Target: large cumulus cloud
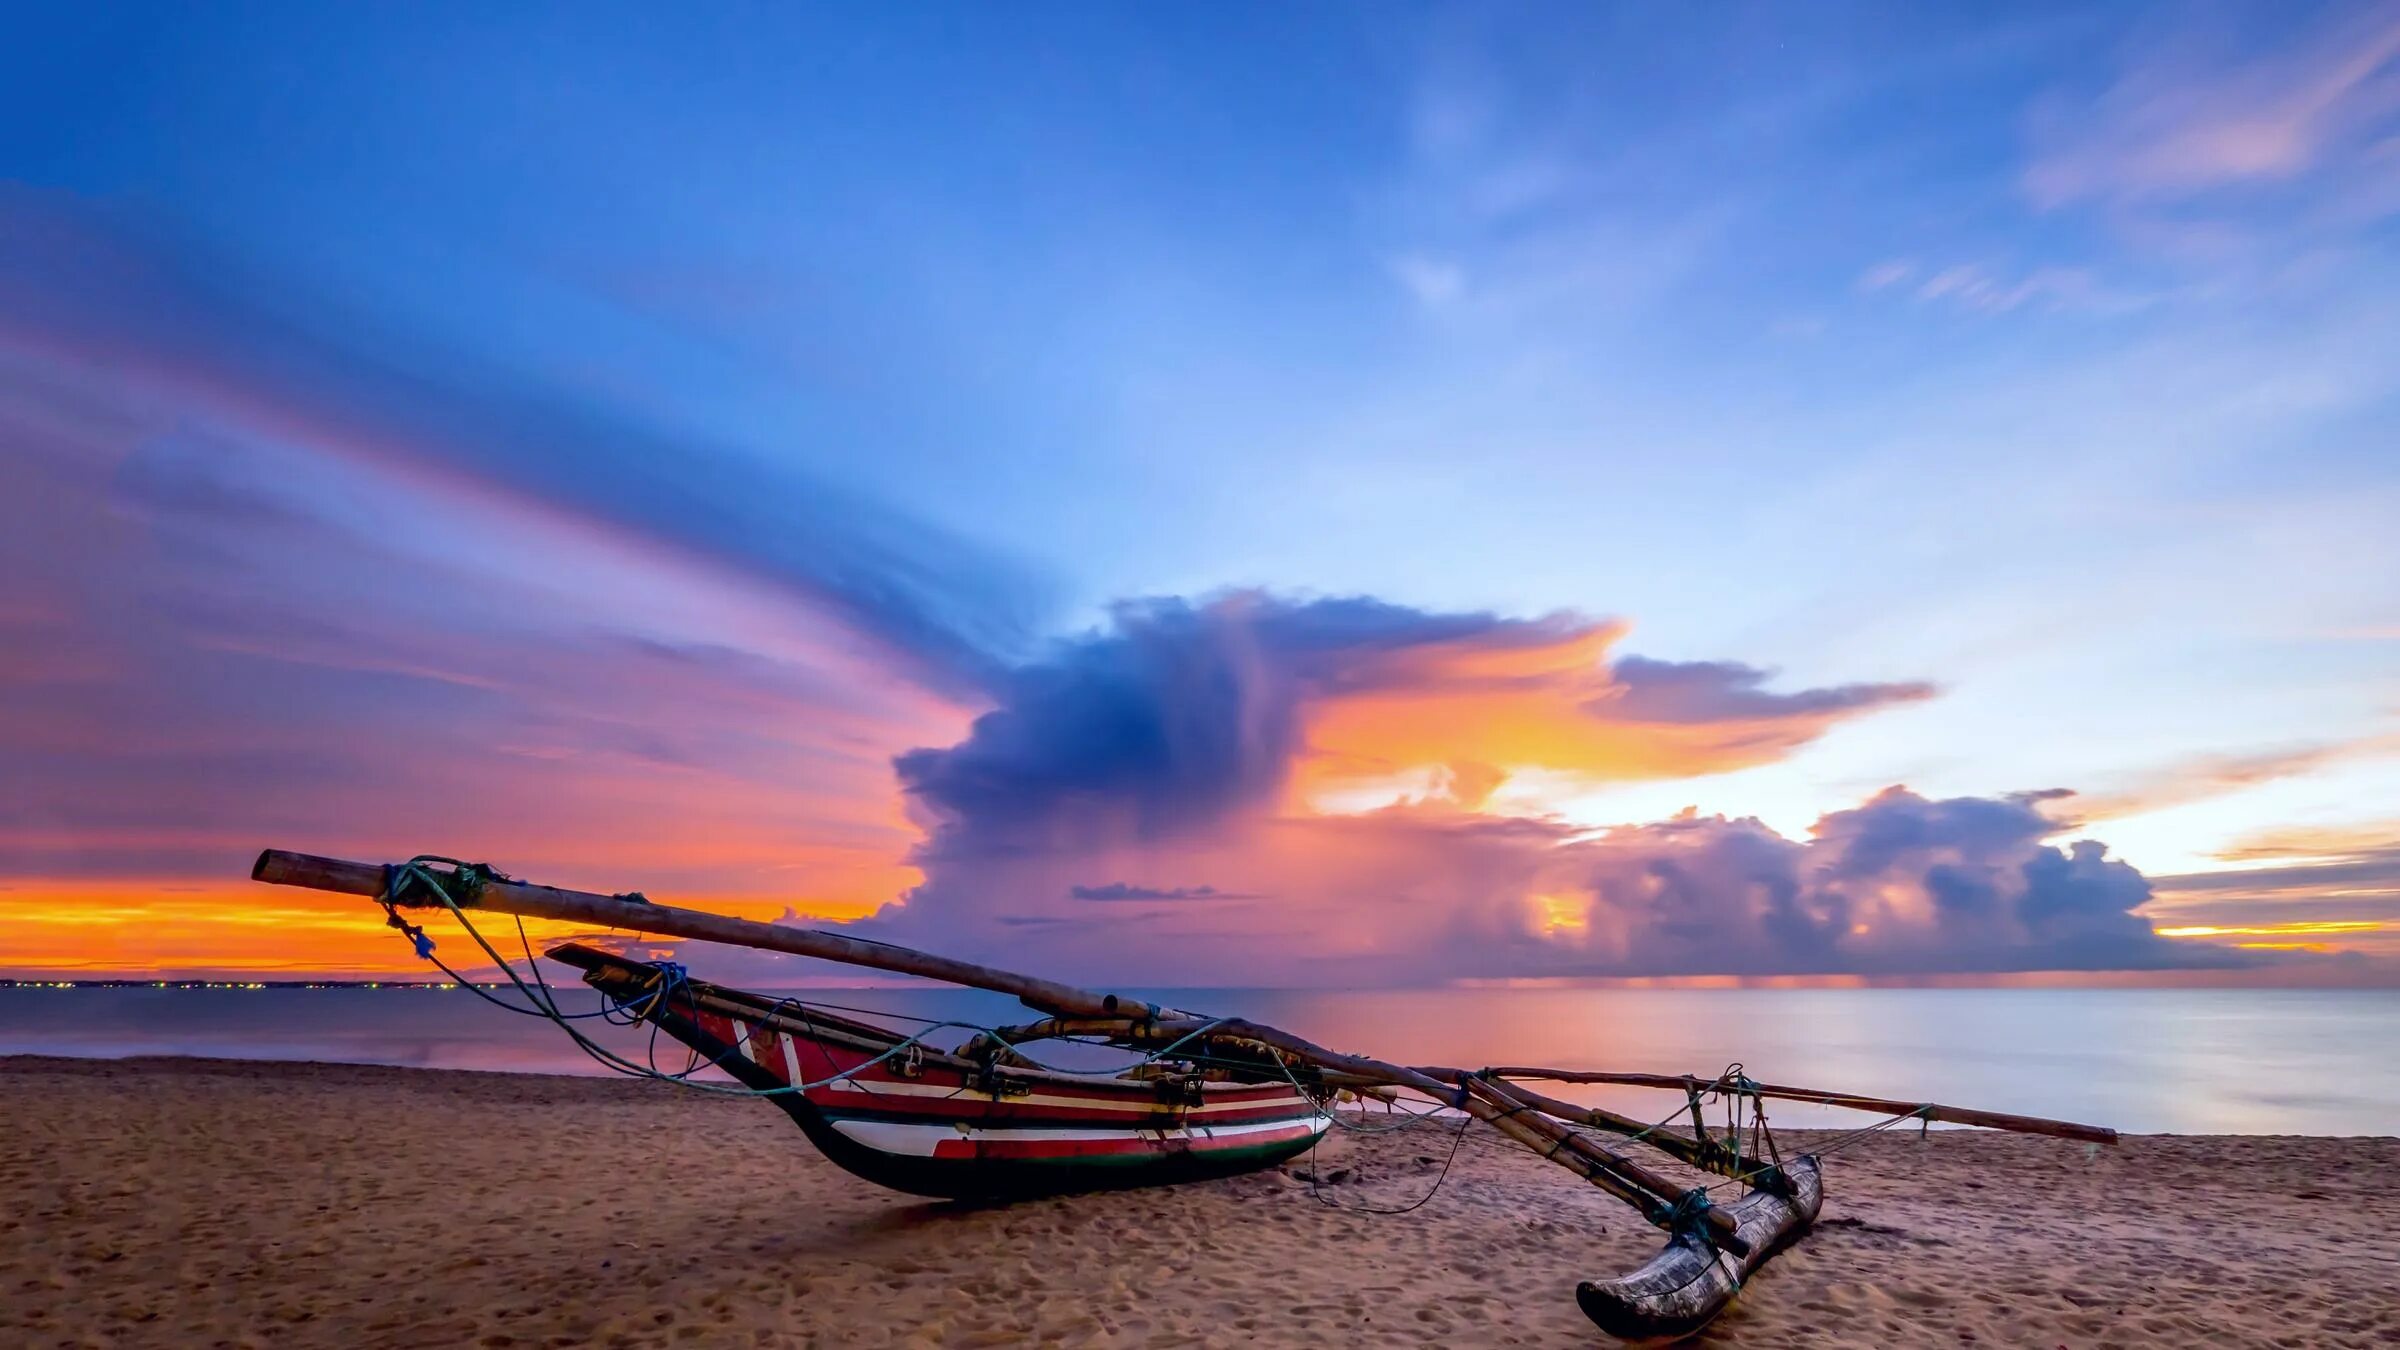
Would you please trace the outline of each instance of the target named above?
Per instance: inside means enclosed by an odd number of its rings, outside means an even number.
[[[1926,696],[1913,682],[1776,691],[1768,672],[1732,662],[1668,663],[1615,653],[1620,628],[1568,615],[1529,619],[1423,611],[1367,600],[1298,601],[1242,592],[1204,602],[1154,601],[1120,607],[1109,625],[1008,676],[993,707],[957,745],[901,755],[897,773],[928,839],[918,856],[926,881],[868,925],[887,936],[1096,975],[1206,980],[1409,980],[1453,976],[1950,971],[2152,967],[2222,957],[2213,949],[2159,939],[2135,912],[2151,894],[2141,874],[2091,841],[2052,845],[2062,826],[2043,795],[1932,800],[1897,787],[1820,820],[1808,838],[1790,839],[1756,821],[1697,816],[1594,832],[1556,820],[1477,811],[1494,782],[1528,767],[1603,780],[1704,774],[1778,759],[1848,718]],[[1328,784],[1379,784],[1385,799],[1360,809]],[[1114,904],[1078,903],[1101,884]]]
[[[1497,931],[1515,942],[1469,944],[1469,950],[1505,952],[1511,964],[1582,973],[1718,972],[1752,974],[2143,968],[2222,958],[2220,953],[2158,938],[2135,910],[2151,898],[2151,886],[2133,866],[2110,858],[2099,841],[2079,840],[2063,848],[2045,842],[2060,826],[2040,809],[2041,794],[1934,800],[1895,786],[1856,806],[1822,816],[1805,840],[1788,839],[1755,820],[1696,816],[1616,828],[1564,845],[1572,888],[1536,910],[1501,908]]]
[[[1432,767],[1487,787],[1494,773],[1531,766],[1614,778],[1680,776],[1762,763],[1818,735],[1839,718],[1928,695],[1922,683],[1863,684],[1776,694],[1763,688],[1769,673],[1729,662],[1678,664],[1607,656],[1621,628],[1567,614],[1521,620],[1480,613],[1433,613],[1365,598],[1295,601],[1244,591],[1201,602],[1165,598],[1118,605],[1108,628],[1063,645],[1051,659],[1015,670],[995,683],[998,706],[977,719],[967,740],[947,748],[913,750],[895,762],[902,786],[933,829],[926,859],[983,858],[1162,838],[1214,827],[1229,814],[1273,804],[1302,771],[1337,780]]]

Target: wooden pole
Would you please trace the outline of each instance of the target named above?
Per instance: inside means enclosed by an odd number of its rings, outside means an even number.
[[[1668,1207],[1688,1189],[1631,1158],[1600,1147],[1596,1142],[1571,1132],[1507,1084],[1485,1076],[1469,1075],[1461,1083],[1469,1102],[1487,1102],[1506,1119],[1523,1122],[1547,1142],[1546,1154],[1563,1149],[1624,1180],[1652,1199],[1652,1205],[1644,1213],[1655,1222],[1662,1221],[1658,1211]],[[1738,1256],[1747,1254],[1747,1247],[1737,1241],[1725,1241],[1735,1223],[1728,1215],[1724,1224],[1709,1223],[1717,1232],[1718,1244]],[[1702,1211],[1703,1219],[1718,1211]]]
[[[1522,1101],[1549,1116],[1636,1138],[1692,1166],[1731,1177],[1738,1174],[1733,1161],[1725,1149],[1598,1108],[1590,1107],[1548,1096],[1515,1082],[1503,1082],[1505,1088]],[[1421,1071],[1445,1081],[1461,1082],[1474,1075],[1463,1069],[1425,1066]]]
[[[1883,1114],[1921,1113],[1926,1119],[1993,1129],[2113,1144],[2119,1141],[2118,1132],[2112,1128],[1960,1107],[1767,1084],[1752,1084],[1746,1089],[1766,1098],[1814,1103]],[[1618,1072],[1576,1071],[1533,1067],[1499,1067],[1489,1072],[1502,1079],[1529,1079],[1588,1084],[1606,1084],[1705,1092],[1717,1087],[1717,1081],[1685,1076]]]
[[[1378,1079],[1460,1107],[1496,1126],[1556,1161],[1564,1151],[1606,1169],[1622,1184],[1659,1203],[1672,1203],[1686,1188],[1635,1161],[1604,1150],[1564,1130],[1506,1085],[1491,1082],[1487,1077],[1459,1071],[1455,1087],[1429,1072],[1331,1051],[1278,1029],[1240,1019],[1227,1019],[1214,1034],[1256,1041],[1333,1071]],[[1721,1217],[1708,1220],[1720,1240],[1731,1241],[1733,1221]],[[1533,1138],[1513,1126],[1521,1122]]]
[[[1042,1012],[1081,1017],[1186,1016],[1129,996],[1101,993],[887,944],[779,924],[770,924],[614,896],[494,879],[472,885],[463,877],[451,896],[463,909],[479,909],[784,952],[1010,994]],[[258,857],[251,876],[262,882],[380,898],[389,890],[392,868],[269,849]],[[440,901],[419,887],[394,898],[403,907],[439,908]]]

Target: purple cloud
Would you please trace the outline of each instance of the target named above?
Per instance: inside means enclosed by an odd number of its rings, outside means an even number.
[[[1736,662],[1668,662],[1627,655],[1612,663],[1618,686],[1595,711],[1632,722],[1693,723],[1838,715],[1933,697],[1936,688],[1927,682],[1861,683],[1787,693],[1772,692],[1763,687],[1773,673]]]
[[[1116,882],[1098,885],[1074,885],[1069,887],[1068,894],[1074,900],[1098,902],[1166,901],[1241,899],[1261,898],[1255,894],[1222,890],[1210,885],[1166,887],[1162,888]]]

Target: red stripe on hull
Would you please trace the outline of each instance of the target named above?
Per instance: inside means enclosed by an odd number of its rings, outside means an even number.
[[[863,1112],[987,1126],[1068,1125],[1173,1131],[1188,1126],[1229,1126],[1316,1115],[1316,1104],[1291,1087],[1274,1085],[1206,1085],[1198,1110],[1191,1103],[1163,1101],[1153,1080],[1018,1078],[1039,1101],[989,1093],[972,1076],[938,1065],[926,1065],[916,1077],[906,1076],[894,1059],[876,1063],[874,1054],[745,1021],[738,1029],[730,1017],[703,1010],[696,1019],[707,1034],[729,1045],[780,1084],[792,1084],[791,1067],[798,1066],[801,1082],[820,1082],[846,1073],[842,1082],[808,1089],[804,1094],[812,1104],[834,1115]]]

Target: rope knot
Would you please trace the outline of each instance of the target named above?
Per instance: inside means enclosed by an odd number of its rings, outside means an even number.
[[[432,959],[435,943],[425,929],[401,917],[396,910],[387,905],[387,925],[401,932],[411,941],[417,956],[421,959]]]
[[[1666,1224],[1672,1231],[1680,1231],[1689,1226],[1701,1223],[1705,1214],[1713,1207],[1706,1190],[1702,1188],[1694,1188],[1683,1193],[1666,1212]]]
[[[397,894],[396,884],[394,890],[380,901],[387,912],[387,926],[399,931],[410,940],[417,956],[421,959],[432,960],[435,943],[424,928],[405,919],[399,913],[393,896]]]

